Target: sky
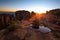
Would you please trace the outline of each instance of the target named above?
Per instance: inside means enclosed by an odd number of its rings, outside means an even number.
[[[56,8],[60,8],[60,0],[0,0],[0,11],[10,11],[23,10],[34,11],[39,12],[43,12],[47,10],[55,9]]]

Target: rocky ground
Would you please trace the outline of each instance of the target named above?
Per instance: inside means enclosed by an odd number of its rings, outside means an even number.
[[[30,21],[26,21],[20,22],[18,21],[17,25],[17,29],[13,30],[15,31],[8,32],[8,30],[4,29],[0,30],[0,40],[60,40],[60,26],[58,26],[58,25],[47,22],[44,22],[45,25],[46,23],[47,27],[49,27],[52,31],[48,33],[42,33],[39,31],[37,31],[31,30],[25,27],[29,27],[27,26],[32,22]],[[26,24],[27,24],[27,25],[26,26]],[[22,26],[22,27],[21,28],[21,26]]]

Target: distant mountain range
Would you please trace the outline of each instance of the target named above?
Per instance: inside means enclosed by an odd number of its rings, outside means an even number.
[[[0,12],[0,14],[5,14],[14,15],[15,17],[15,12]]]

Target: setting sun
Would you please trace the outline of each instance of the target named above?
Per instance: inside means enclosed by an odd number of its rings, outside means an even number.
[[[39,11],[38,9],[37,11],[34,11],[39,14],[46,13],[46,11],[42,10]]]

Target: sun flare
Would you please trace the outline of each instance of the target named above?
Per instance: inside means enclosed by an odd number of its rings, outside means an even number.
[[[39,14],[43,13],[47,13],[45,12],[49,9],[48,8],[42,7],[34,7],[27,10],[32,11],[33,11]]]
[[[39,10],[35,11],[38,15],[39,14],[46,13],[46,11],[37,11]]]

